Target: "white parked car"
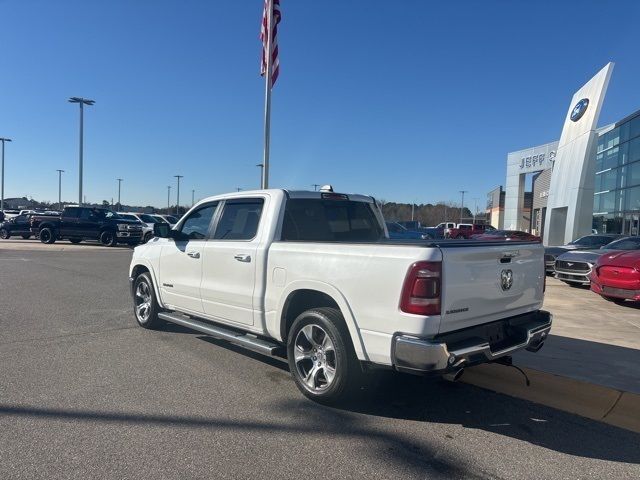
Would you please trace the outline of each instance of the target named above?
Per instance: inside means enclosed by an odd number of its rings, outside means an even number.
[[[164,221],[168,223],[172,226],[176,225],[178,221],[178,218],[172,215],[160,214],[153,215],[160,218]]]
[[[541,348],[553,322],[550,314],[542,310],[545,273],[541,243],[428,241],[422,243],[388,239],[381,212],[371,196],[339,194],[329,189],[317,192],[274,190],[247,191],[213,197],[197,202],[171,230],[167,224],[155,224],[156,238],[135,248],[129,274],[136,320],[143,328],[160,328],[163,322],[172,322],[265,354],[286,356],[296,385],[307,397],[323,402],[337,401],[359,386],[363,372],[372,366],[419,374],[447,375],[456,379],[466,366],[497,360],[523,348],[534,352]]]
[[[137,220],[143,224],[143,231],[142,244],[147,242],[154,236],[153,229],[153,225],[159,222],[150,215],[141,213],[129,212],[124,213],[118,213],[118,215],[124,218],[130,219]]]

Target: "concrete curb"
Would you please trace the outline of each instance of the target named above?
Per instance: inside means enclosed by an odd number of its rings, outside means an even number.
[[[523,368],[529,378],[531,385],[527,388],[523,375],[515,369],[500,364],[486,364],[467,369],[461,378],[462,382],[511,396],[527,400],[629,430],[640,433],[640,395],[552,374],[527,368]]]

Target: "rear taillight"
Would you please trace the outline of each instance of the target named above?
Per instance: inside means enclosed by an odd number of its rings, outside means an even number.
[[[400,304],[400,308],[403,312],[420,315],[439,315],[441,311],[441,286],[442,266],[441,262],[417,262],[412,265],[407,274],[403,287]]]

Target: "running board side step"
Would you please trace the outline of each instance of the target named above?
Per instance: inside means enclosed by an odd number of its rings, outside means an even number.
[[[161,312],[157,315],[162,320],[189,328],[219,339],[225,340],[248,349],[252,351],[266,355],[283,357],[286,356],[286,349],[280,344],[256,337],[252,335],[213,325],[178,313]]]

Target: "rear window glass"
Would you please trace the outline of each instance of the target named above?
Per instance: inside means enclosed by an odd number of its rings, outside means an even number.
[[[282,240],[289,241],[338,242],[368,242],[377,241],[384,237],[384,231],[372,208],[372,204],[347,200],[319,199],[293,199],[287,201],[282,232]]]

